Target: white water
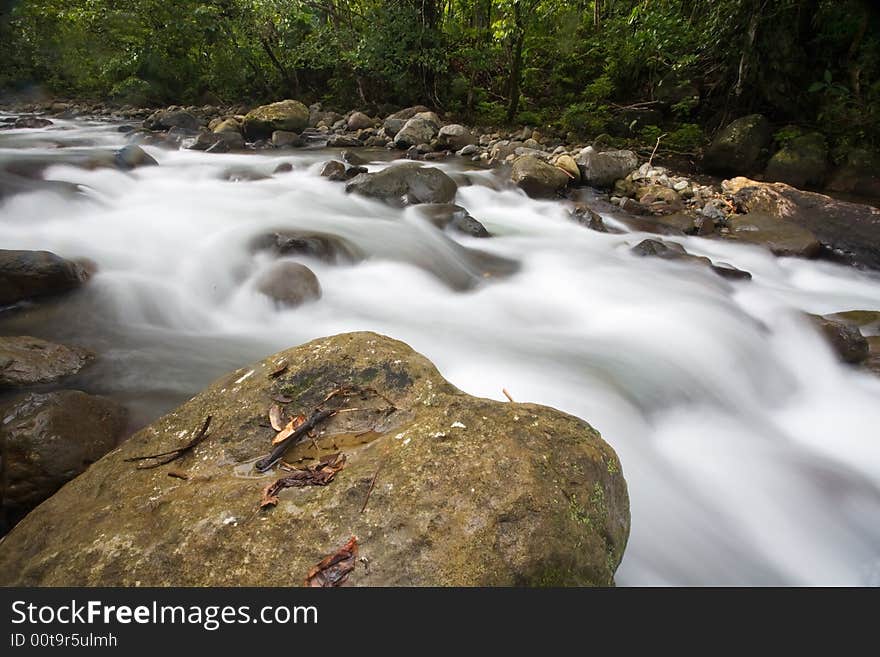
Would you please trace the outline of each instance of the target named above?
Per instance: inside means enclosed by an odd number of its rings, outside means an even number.
[[[100,270],[83,292],[18,313],[0,314],[1,332],[25,331],[91,346],[102,354],[98,365],[81,382],[90,389],[123,398],[145,421],[185,399],[221,373],[312,338],[351,330],[373,330],[401,339],[429,357],[452,383],[470,393],[502,400],[503,387],[517,400],[545,403],[589,420],[619,453],[631,496],[632,534],[616,580],[623,585],[686,584],[880,585],[880,379],[843,365],[798,313],[880,308],[880,278],[835,264],[776,258],[758,248],[696,238],[677,238],[689,251],[751,271],[754,280],[731,284],[703,268],[630,255],[628,249],[649,234],[599,234],[569,221],[561,204],[535,201],[499,184],[491,172],[467,172],[476,185],[460,187],[457,199],[497,237],[481,240],[443,234],[415,214],[345,194],[342,185],[318,178],[314,165],[330,153],[293,151],[282,156],[224,155],[146,148],[161,164],[130,173],[55,164],[45,177],[87,186],[86,198],[74,202],[51,192],[20,194],[0,204],[0,248],[42,249],[95,261]],[[318,275],[325,295],[319,302],[282,313],[254,291],[254,280],[271,260],[248,249],[252,237],[281,228],[302,228],[343,236],[371,257],[356,265],[332,265],[303,259]],[[0,132],[0,159],[31,152],[63,154],[50,141],[90,141],[107,149],[125,143],[112,125],[60,122],[53,130]],[[467,266],[452,240],[518,261],[522,270],[508,278],[488,281],[470,292],[454,291],[428,270],[467,275]],[[221,175],[230,168],[257,169],[269,175],[282,160],[293,163],[296,171],[253,182],[229,182]]]

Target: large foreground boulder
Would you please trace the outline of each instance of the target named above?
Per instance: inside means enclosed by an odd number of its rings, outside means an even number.
[[[30,336],[0,336],[0,387],[16,387],[50,383],[74,374],[79,371],[94,358],[94,353],[79,347],[61,345]]]
[[[830,251],[854,264],[880,270],[880,208],[837,200],[818,193],[802,191],[782,183],[762,183],[741,177],[722,182],[723,191],[729,194],[739,209],[751,213],[762,213],[797,225],[810,231]]]
[[[720,174],[747,174],[757,170],[772,137],[772,129],[770,123],[763,115],[753,114],[734,120],[719,132],[704,154],[703,165],[707,171]]]
[[[307,127],[309,122],[309,109],[301,102],[288,99],[253,109],[244,117],[243,128],[245,135],[252,140],[272,137],[271,136],[274,131],[279,130],[301,133],[303,129]]]
[[[457,184],[445,173],[436,167],[427,167],[414,163],[407,163],[390,166],[378,172],[360,174],[347,183],[346,191],[383,200],[387,202],[412,204],[427,203],[451,203],[457,192]]]
[[[627,491],[616,454],[586,422],[540,405],[497,402],[468,396],[444,380],[432,364],[403,343],[372,333],[353,333],[316,340],[228,374],[171,413],[134,435],[26,517],[0,544],[0,585],[90,585],[259,586],[300,584],[314,565],[356,536],[360,555],[346,581],[350,585],[611,585],[630,530]],[[343,452],[346,466],[326,485],[275,490],[275,507],[262,491],[285,472],[258,473],[254,463],[268,454],[275,431],[266,426],[270,405],[287,401],[285,415],[310,414],[318,407],[347,411],[320,422],[311,438],[290,448],[282,459],[288,463]],[[195,448],[173,463],[143,471],[125,459],[177,449],[198,436],[209,415],[209,428]]]
[[[3,514],[10,523],[43,501],[114,447],[126,426],[126,410],[110,399],[73,390],[43,394],[31,393],[18,396],[0,406],[0,446],[3,458],[0,462],[0,496]],[[73,523],[83,523],[83,516],[70,517]]]
[[[78,264],[60,257],[53,253],[44,251],[4,250],[0,249],[0,305],[11,304],[25,299],[67,292],[80,286],[88,279],[88,274],[84,268]]]

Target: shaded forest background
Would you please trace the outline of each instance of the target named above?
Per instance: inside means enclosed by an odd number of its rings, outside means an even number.
[[[53,95],[137,105],[249,103],[290,97],[340,108],[390,109],[421,102],[477,125],[529,124],[589,138],[602,133],[651,139],[664,132],[669,148],[692,150],[728,120],[750,112],[763,112],[778,125],[792,123],[825,133],[838,160],[852,147],[880,146],[880,12],[870,0],[83,0],[0,1],[0,89],[20,93],[36,88]]]

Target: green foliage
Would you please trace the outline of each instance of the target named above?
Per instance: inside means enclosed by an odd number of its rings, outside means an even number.
[[[868,0],[632,0],[568,2],[561,0],[125,0],[31,0],[0,3],[0,89],[20,89],[37,84],[56,94],[111,99],[135,104],[196,103],[210,97],[231,103],[272,100],[292,96],[344,108],[422,103],[484,125],[502,125],[510,111],[517,122],[552,127],[588,138],[605,131],[654,141],[663,132],[665,148],[690,152],[700,147],[721,118],[763,112],[777,125],[796,122],[827,134],[835,153],[857,145],[880,146],[880,19]],[[655,126],[626,127],[621,106],[651,102],[664,113]]]

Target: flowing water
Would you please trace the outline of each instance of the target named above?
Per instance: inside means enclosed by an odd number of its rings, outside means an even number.
[[[880,309],[880,277],[828,262],[775,258],[759,248],[700,238],[674,238],[690,251],[752,272],[753,281],[730,283],[702,267],[630,255],[629,248],[649,234],[600,234],[573,223],[560,203],[531,200],[502,183],[496,173],[455,163],[439,164],[460,182],[457,199],[495,235],[491,240],[457,236],[433,228],[415,209],[398,209],[344,193],[344,186],[318,177],[317,167],[333,153],[323,150],[221,155],[145,147],[161,164],[128,172],[85,168],[76,162],[97,149],[119,148],[126,140],[114,124],[59,120],[51,129],[0,132],[0,162],[54,158],[44,178],[78,184],[82,192],[72,195],[63,187],[13,195],[0,204],[0,248],[42,249],[95,262],[98,274],[80,292],[0,314],[0,333],[33,335],[87,346],[101,354],[96,364],[73,381],[79,388],[120,399],[131,409],[134,425],[143,425],[200,390],[216,376],[286,347],[342,331],[373,330],[401,339],[430,358],[453,384],[472,394],[503,400],[502,387],[516,399],[550,405],[588,420],[619,453],[631,496],[632,533],[617,579],[620,585],[691,584],[880,585],[880,379],[840,363],[799,312],[826,313],[854,309]],[[293,310],[279,310],[255,290],[255,281],[273,259],[252,249],[253,238],[281,229],[302,229],[340,236],[367,257],[358,263],[334,264],[301,258],[320,278],[324,298]],[[470,248],[520,262],[517,273],[482,280]],[[293,172],[270,175],[281,161],[293,164]]]

